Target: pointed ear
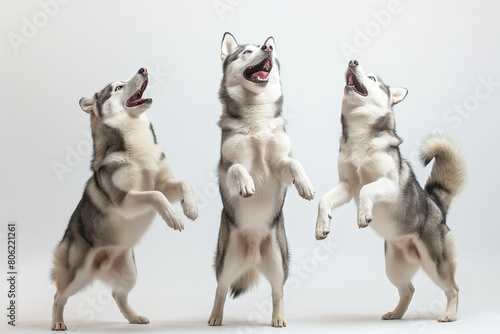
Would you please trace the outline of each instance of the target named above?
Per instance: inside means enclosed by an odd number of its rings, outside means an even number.
[[[400,102],[405,98],[408,93],[408,90],[405,88],[390,88],[390,92],[392,97],[393,102],[393,106],[394,105]]]
[[[221,45],[221,59],[223,62],[225,58],[236,50],[238,46],[238,44],[236,40],[233,35],[228,32],[226,32],[223,37],[223,39]]]
[[[93,97],[85,97],[80,99],[79,104],[82,110],[90,114],[94,114],[93,107],[95,102],[95,98]]]

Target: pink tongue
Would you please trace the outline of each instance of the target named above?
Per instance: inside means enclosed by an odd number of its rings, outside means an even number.
[[[253,79],[259,80],[257,77],[260,77],[260,81],[261,80],[267,80],[268,76],[269,76],[269,72],[261,71],[255,73],[250,77]]]

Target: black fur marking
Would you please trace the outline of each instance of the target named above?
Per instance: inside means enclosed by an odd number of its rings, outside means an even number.
[[[284,277],[284,283],[288,277],[289,271],[289,264],[290,260],[289,249],[286,236],[283,216],[281,213],[280,219],[276,224],[276,236],[280,249],[282,258],[282,262]]]
[[[100,181],[100,177],[98,177],[98,173],[94,173],[93,175],[93,179],[95,184],[97,188],[101,193],[101,194],[105,196],[108,201],[112,203],[112,201],[107,191],[105,190]]]
[[[164,152],[162,152],[160,156],[160,160],[162,160],[166,159],[166,156]]]
[[[137,273],[137,267],[136,265],[135,254],[133,249],[131,249],[131,257],[134,265],[135,271],[136,275]]]
[[[216,278],[218,279],[223,270],[230,234],[231,229],[231,225],[234,225],[227,214],[226,209],[224,208],[221,215],[221,222],[220,226],[219,233],[217,248],[215,259],[214,268],[216,272]]]
[[[101,123],[93,129],[93,143],[94,157],[92,162],[92,166],[96,163],[101,162],[104,158],[110,154],[117,152],[125,152],[126,150],[125,141],[120,131],[112,127],[102,123]],[[98,141],[96,142],[95,138],[106,138],[106,141]]]
[[[378,77],[379,87],[386,93],[388,100],[388,104],[390,105],[391,103],[391,99],[390,86],[385,84],[382,79]]]
[[[223,114],[221,118],[228,117],[236,119],[240,119],[242,118],[240,110],[241,110],[240,106],[235,100],[230,97],[228,92],[226,88],[225,79],[225,75],[222,80],[220,89],[219,90],[219,99],[223,106]]]
[[[224,58],[223,69],[225,70],[229,64],[233,62],[238,59],[240,55],[245,49],[248,44],[244,45],[239,45],[238,49],[231,54],[226,56],[225,60]]]
[[[105,135],[107,140],[107,144],[106,153],[108,155],[112,153],[124,151],[126,151],[125,142],[125,141],[120,131],[107,125],[103,125],[105,128]]]
[[[433,182],[431,183],[427,183],[425,187],[425,190],[443,213],[444,214],[446,214],[446,209],[445,211],[444,203],[442,203],[440,197],[438,193],[440,191],[444,192],[448,194],[450,193],[448,189],[447,189],[439,183],[437,182]]]
[[[152,133],[154,139],[154,143],[157,144],[157,138],[155,133],[153,127],[152,123],[150,123],[150,129]]]
[[[67,279],[63,284],[66,288],[74,279],[77,271],[83,264],[91,248],[98,247],[115,243],[115,233],[110,228],[108,224],[105,224],[106,216],[94,203],[88,193],[86,188],[81,199],[71,217],[68,226],[62,239],[58,247],[66,244],[67,248],[64,254],[64,263],[68,272]],[[92,177],[89,182],[93,181]]]
[[[97,111],[99,118],[103,118],[102,108],[104,104],[111,96],[112,91],[112,87],[109,83],[100,93],[96,94],[96,105]]]
[[[371,128],[371,132],[373,137],[377,137],[382,135],[385,133],[394,133],[393,122],[393,115],[389,113],[385,115],[378,118]]]
[[[231,287],[230,290],[230,296],[234,299],[238,297],[243,294],[243,293],[247,291],[246,290],[240,289],[236,289],[233,287]]]
[[[342,134],[342,136],[343,140],[344,138],[344,142],[346,142],[348,141],[349,133],[349,129],[347,121],[345,119],[344,115],[341,115]]]
[[[271,228],[272,226],[273,228],[280,224],[284,224],[283,209],[284,204],[287,190],[285,189],[284,193],[282,197],[282,201],[280,205],[280,208],[273,220],[271,224]]]
[[[276,108],[275,117],[279,117],[280,116],[282,112],[283,101],[284,99],[282,94],[280,97],[275,103]]]
[[[122,163],[114,165],[106,165],[102,166],[99,170],[94,173],[96,174],[95,178],[98,182],[98,187],[105,196],[110,200],[112,204],[116,206],[121,205],[127,193],[117,187],[114,183],[112,179],[113,174],[121,168],[126,166],[126,164],[120,164]]]

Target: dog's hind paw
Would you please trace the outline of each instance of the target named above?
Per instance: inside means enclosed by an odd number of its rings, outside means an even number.
[[[284,319],[280,317],[275,317],[277,318],[273,318],[271,324],[274,327],[286,327],[286,323]]]
[[[131,324],[148,324],[150,323],[149,319],[143,316],[138,315],[133,317],[129,319],[128,319]]]
[[[400,315],[398,315],[391,311],[384,314],[381,318],[381,319],[386,320],[392,320],[401,319],[402,316]]]
[[[221,326],[222,324],[222,316],[211,316],[209,320],[206,322],[210,325],[208,326]]]
[[[443,314],[436,320],[439,322],[452,322],[457,320],[456,314]]]
[[[67,330],[67,327],[64,322],[54,322],[52,325],[52,330],[55,331],[63,331]]]

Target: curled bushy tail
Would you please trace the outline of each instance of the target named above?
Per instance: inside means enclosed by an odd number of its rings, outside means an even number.
[[[439,201],[446,214],[453,200],[462,190],[467,180],[467,167],[464,156],[459,146],[449,138],[440,136],[430,136],[423,144],[421,148],[421,159],[425,166],[435,159],[431,174],[425,186],[425,190]]]
[[[235,298],[246,292],[248,289],[257,284],[259,276],[258,272],[253,269],[249,269],[239,277],[236,281],[231,284],[230,289],[230,293],[233,298]]]

